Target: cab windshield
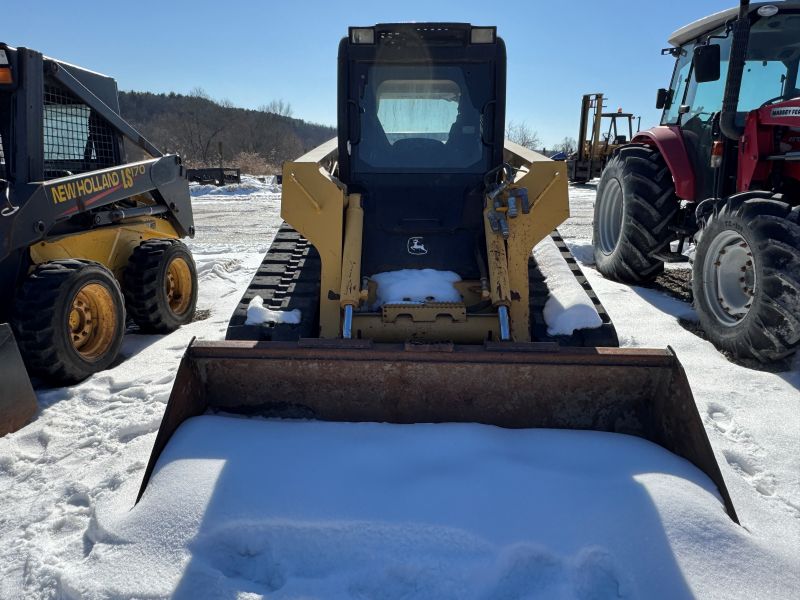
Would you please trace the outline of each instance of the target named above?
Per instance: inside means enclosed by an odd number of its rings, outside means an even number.
[[[481,106],[486,102],[470,84],[476,85],[482,75],[480,67],[440,66],[435,67],[374,65],[369,68],[359,107],[361,131],[360,139],[353,151],[357,170],[363,172],[444,170],[458,172],[485,170],[485,164],[488,152],[482,141]]]
[[[800,59],[800,11],[782,11],[770,17],[761,17],[751,25],[747,56],[744,69],[738,107],[738,112],[745,112],[758,108],[766,102],[772,100],[786,100],[800,96],[798,88],[798,63]]]

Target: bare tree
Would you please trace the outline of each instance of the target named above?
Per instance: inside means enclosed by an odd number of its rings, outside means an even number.
[[[538,133],[534,131],[524,122],[517,123],[513,121],[508,121],[506,128],[505,137],[513,142],[535,151],[540,144],[540,139]]]
[[[577,150],[577,143],[575,139],[571,137],[565,136],[561,143],[556,146],[556,149],[560,152],[569,155],[573,153]]]
[[[196,86],[189,92],[188,96],[202,99],[207,100],[211,100],[211,98],[205,90],[200,86]]]
[[[285,101],[282,99],[274,99],[269,103],[259,107],[260,111],[291,118],[293,115],[293,110],[290,103]]]

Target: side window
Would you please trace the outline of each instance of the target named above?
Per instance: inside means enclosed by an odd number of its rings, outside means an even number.
[[[682,103],[691,66],[692,53],[694,45],[693,42],[680,47],[680,54],[677,60],[670,88],[672,95],[672,102],[669,108],[664,110],[661,121],[661,125],[676,124],[680,118],[679,108]]]
[[[721,111],[725,87],[732,35],[725,38],[712,40],[712,45],[720,45],[720,78],[715,81],[697,83],[693,74],[683,104],[690,106],[690,110],[683,118],[683,123],[694,116],[706,121],[715,113]],[[723,30],[720,30],[711,35],[721,35]]]

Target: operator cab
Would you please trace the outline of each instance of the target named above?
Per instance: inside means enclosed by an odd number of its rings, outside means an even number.
[[[676,61],[670,88],[659,90],[658,108],[664,108],[660,125],[679,127],[693,165],[697,165],[695,176],[697,181],[695,199],[700,200],[710,197],[723,197],[735,191],[736,141],[742,134],[748,114],[762,107],[788,101],[800,97],[798,70],[800,63],[800,2],[794,0],[780,3],[755,3],[747,6],[746,54],[734,58],[734,65],[742,68],[741,84],[730,88],[731,100],[730,127],[737,134],[729,137],[726,177],[718,177],[719,170],[708,163],[713,143],[725,129],[724,104],[734,42],[737,8],[724,11],[683,27],[674,33],[668,41],[674,46],[661,52],[675,56]]]
[[[429,268],[454,271],[466,280],[479,277],[475,248],[484,248],[482,211],[485,173],[502,164],[504,135],[506,58],[504,42],[496,36],[495,27],[473,27],[468,24],[382,24],[372,27],[352,28],[339,46],[338,138],[339,152],[339,177],[351,192],[361,192],[365,214],[362,260],[363,275],[408,268]]]

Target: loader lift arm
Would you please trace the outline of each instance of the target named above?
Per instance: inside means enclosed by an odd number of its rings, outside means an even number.
[[[135,216],[165,214],[181,236],[194,235],[194,229],[190,203],[183,176],[183,168],[176,154],[162,157],[99,171],[95,171],[26,185],[24,190],[30,194],[14,212],[0,219],[0,261],[16,249],[26,247],[47,238],[85,230],[87,224],[70,222],[72,218],[92,211],[88,218],[90,228],[114,224]],[[133,196],[151,192],[159,201],[125,208],[115,206],[106,210],[101,210]]]

